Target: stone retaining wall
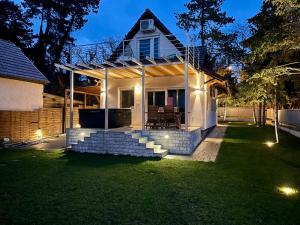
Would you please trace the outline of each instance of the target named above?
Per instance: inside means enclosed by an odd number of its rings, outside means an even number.
[[[142,137],[147,137],[150,141],[154,141],[156,144],[161,145],[162,149],[167,149],[172,154],[177,154],[188,155],[192,153],[202,140],[202,132],[200,128],[188,132],[183,130],[158,130],[132,131],[135,133],[140,133]],[[126,150],[130,151],[131,147],[134,151],[134,148],[140,148],[139,144],[132,143],[131,138],[127,139],[125,133],[121,132],[111,131],[106,131],[99,129],[67,129],[67,146],[70,146],[76,144],[81,141],[85,140],[89,140],[89,136],[93,137],[95,132],[97,135],[97,143],[90,143],[91,147],[102,149],[102,150],[107,149],[115,153],[118,149],[114,148],[116,142],[116,148],[122,148],[123,147],[122,151]],[[105,140],[105,143],[100,141],[101,139]]]
[[[163,148],[169,150],[169,153],[174,154],[178,154],[187,155],[191,154],[200,143],[202,139],[202,135],[201,128],[188,132],[183,130],[156,130],[134,131],[137,132],[143,134],[141,135],[147,137],[151,140],[155,141],[156,144],[162,145]]]

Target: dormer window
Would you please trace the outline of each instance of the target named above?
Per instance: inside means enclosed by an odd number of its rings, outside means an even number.
[[[146,58],[151,56],[151,39],[142,39],[144,40],[140,40],[140,60],[146,59]]]
[[[160,58],[160,38],[158,37],[153,38],[143,39],[139,41],[139,56],[140,60],[146,59],[148,57],[158,59],[156,58]]]

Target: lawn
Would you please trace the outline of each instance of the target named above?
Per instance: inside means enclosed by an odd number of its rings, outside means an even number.
[[[0,150],[0,224],[131,224],[168,224],[172,225],[181,224],[214,224],[285,225],[300,224],[300,193],[295,195],[287,196],[279,192],[277,188],[281,186],[289,186],[300,189],[300,140],[285,133],[281,133],[281,143],[271,148],[267,147],[264,142],[273,138],[273,129],[269,127],[263,129],[236,123],[229,126],[216,163],[209,163],[168,160],[156,160],[126,157],[106,156],[73,153],[11,150]]]

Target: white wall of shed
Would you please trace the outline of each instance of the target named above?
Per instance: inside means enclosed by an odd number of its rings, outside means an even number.
[[[28,111],[32,111],[43,107],[43,91],[44,85],[35,83],[17,80],[4,78],[0,78],[0,110]]]

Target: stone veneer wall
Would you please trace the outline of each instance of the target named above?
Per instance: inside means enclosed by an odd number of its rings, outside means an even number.
[[[151,140],[155,142],[155,144],[161,145],[163,149],[167,149],[172,154],[177,154],[188,155],[192,153],[202,140],[202,134],[201,127],[197,129],[189,132],[182,130],[155,130],[135,131],[133,132],[140,133],[143,137],[147,137]],[[67,129],[67,146],[71,146],[72,144],[76,144],[81,141],[86,137],[90,136],[91,133],[95,133],[102,129]],[[110,131],[109,133],[113,133],[112,135],[118,133],[114,131]],[[124,147],[130,147],[125,145],[124,145]],[[127,139],[126,141],[130,142]],[[130,144],[132,143],[127,143]]]
[[[200,143],[202,139],[202,135],[201,128],[197,129],[189,132],[181,130],[154,130],[136,131],[134,132],[141,133],[143,137],[144,136],[149,138],[151,140],[155,141],[156,144],[162,145],[162,148],[165,149],[169,150],[169,153],[174,154],[178,154],[187,155],[191,154]]]
[[[66,144],[67,146],[71,146],[72,144],[76,144],[80,141],[81,141],[86,137],[88,137],[92,134],[90,133],[95,133],[99,130],[102,130],[100,129],[92,129],[80,128],[75,128],[71,129],[69,127],[66,131]]]

